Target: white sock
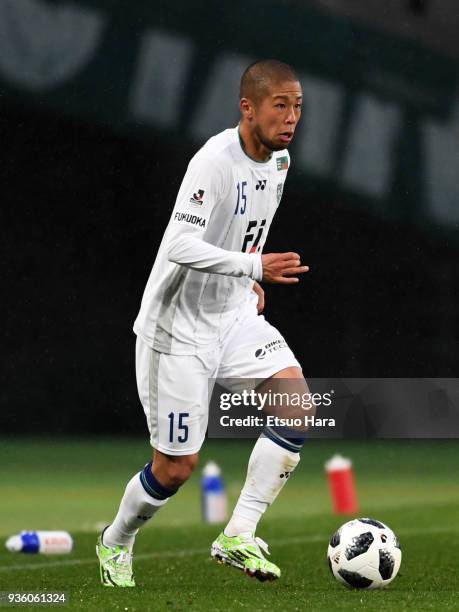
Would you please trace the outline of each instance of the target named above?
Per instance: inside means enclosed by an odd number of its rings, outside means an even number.
[[[108,546],[113,546],[117,545],[128,546],[131,551],[132,549],[135,537],[140,527],[146,524],[161,507],[167,502],[169,498],[162,500],[155,499],[145,491],[140,480],[140,473],[137,473],[128,483],[117,514],[112,524],[103,532],[103,543]]]
[[[255,445],[249,460],[247,475],[245,483],[231,518],[224,532],[229,538],[247,532],[254,533],[262,515],[275,499],[285,484],[290,474],[294,470],[300,459],[299,453],[295,453],[285,449],[266,437],[260,437]]]

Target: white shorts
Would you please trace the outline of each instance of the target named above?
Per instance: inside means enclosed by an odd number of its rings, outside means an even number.
[[[199,451],[204,440],[208,424],[209,378],[247,378],[266,379],[283,369],[292,366],[301,367],[279,331],[267,322],[264,317],[251,310],[247,317],[236,321],[222,345],[208,353],[197,355],[174,355],[159,352],[151,348],[138,336],[136,344],[136,376],[139,395],[148,422],[151,446],[167,455],[189,455]]]

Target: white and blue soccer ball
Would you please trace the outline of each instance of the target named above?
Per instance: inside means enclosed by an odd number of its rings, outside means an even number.
[[[402,556],[399,542],[395,534],[388,526],[381,522],[370,518],[358,518],[350,521],[341,526],[331,538],[327,553],[328,561],[331,572],[338,581],[351,588],[371,589],[385,587],[395,578],[399,570]]]

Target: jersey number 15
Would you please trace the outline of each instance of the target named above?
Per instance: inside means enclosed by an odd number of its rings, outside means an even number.
[[[243,181],[237,184],[237,199],[236,208],[234,213],[235,215],[239,212],[241,215],[245,213],[246,209],[247,200],[247,196],[245,192],[245,189],[247,185],[247,181]]]

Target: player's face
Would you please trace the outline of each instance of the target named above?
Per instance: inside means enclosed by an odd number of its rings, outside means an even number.
[[[285,81],[270,86],[266,96],[255,106],[252,127],[255,136],[265,147],[272,151],[277,151],[287,148],[292,141],[296,127],[301,116],[302,92],[300,83],[296,81]]]

